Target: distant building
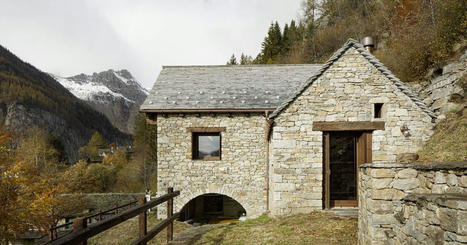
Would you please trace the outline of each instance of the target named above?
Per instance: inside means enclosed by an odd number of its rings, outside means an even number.
[[[113,148],[111,149],[98,149],[98,156],[103,157],[107,156],[105,155],[113,154],[114,152]]]
[[[336,207],[357,205],[357,177],[359,164],[371,162],[395,162],[400,158],[417,152],[432,133],[434,114],[415,94],[358,42],[350,40],[324,64],[220,66],[180,66],[164,67],[141,109],[157,127],[158,194],[164,194],[168,186],[181,191],[181,195],[175,199],[175,212],[182,211],[183,219],[193,219],[204,214],[238,218],[244,212],[251,218],[269,211],[274,215],[294,214]],[[165,210],[163,206],[158,211],[162,218],[165,214]]]

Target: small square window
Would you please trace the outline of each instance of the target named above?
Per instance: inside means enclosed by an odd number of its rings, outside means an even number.
[[[193,132],[192,135],[193,135],[192,150],[192,155],[193,159],[206,160],[221,160],[221,132]]]
[[[374,106],[374,118],[382,118],[382,113],[383,103],[375,103]]]

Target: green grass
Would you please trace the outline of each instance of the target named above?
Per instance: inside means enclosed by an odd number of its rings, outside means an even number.
[[[285,244],[356,244],[357,240],[357,219],[348,217],[338,217],[333,214],[320,212],[314,212],[309,214],[304,214],[287,217],[272,218],[263,215],[256,219],[248,220],[244,222],[240,222],[221,225],[214,228],[205,234],[193,244]]]

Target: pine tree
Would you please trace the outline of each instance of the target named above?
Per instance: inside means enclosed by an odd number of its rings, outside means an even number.
[[[290,37],[290,33],[289,28],[287,22],[284,27],[283,32],[281,44],[281,53],[283,57],[291,48],[293,43]]]
[[[247,65],[252,64],[252,57],[248,55],[246,55],[242,53],[241,56],[240,61],[240,65]]]
[[[238,65],[236,58],[234,54],[233,53],[230,59],[227,63],[227,65]]]
[[[106,148],[106,142],[102,135],[98,132],[95,132],[90,139],[87,145],[86,146],[86,150],[90,157],[97,157],[98,155],[98,150],[104,148]]]
[[[296,24],[294,20],[291,20],[288,33],[288,38],[292,44],[292,45],[299,41],[301,41],[300,35],[298,31],[298,26],[297,28]]]
[[[266,64],[278,62],[280,57],[281,47],[282,36],[281,31],[279,25],[276,20],[276,22],[271,24],[269,28],[268,33],[264,40],[262,44],[262,49],[260,54],[258,57],[258,63]]]

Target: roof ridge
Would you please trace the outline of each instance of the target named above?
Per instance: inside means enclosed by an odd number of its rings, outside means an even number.
[[[207,67],[205,68],[228,67],[234,68],[241,67],[271,67],[290,66],[321,66],[324,64],[250,64],[248,65],[170,65],[162,66],[163,69],[170,68],[198,68]]]
[[[354,47],[357,51],[390,80],[405,94],[421,109],[432,118],[436,118],[436,116],[432,110],[416,95],[386,67],[372,54],[365,49],[362,44],[355,40],[350,37],[343,46],[332,55],[326,63],[324,63],[320,69],[302,84],[297,91],[296,91],[278,107],[274,112],[270,114],[269,119],[273,119],[283,111],[287,107],[301,94],[319,77],[338,59],[351,47]]]

